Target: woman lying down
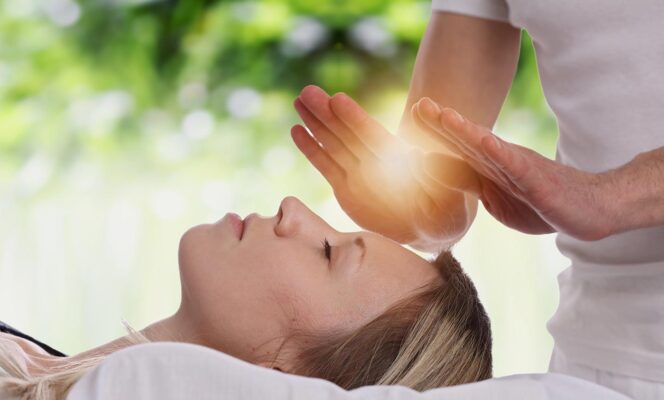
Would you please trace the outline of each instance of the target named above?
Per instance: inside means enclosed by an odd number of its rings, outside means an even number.
[[[449,252],[440,253],[434,261],[427,261],[388,238],[368,231],[348,233],[337,232],[295,197],[286,197],[275,216],[267,218],[254,213],[241,220],[236,214],[228,213],[216,223],[197,225],[186,231],[180,239],[178,255],[181,281],[181,305],[174,314],[137,331],[127,326],[129,334],[99,347],[68,357],[42,344],[37,344],[9,330],[0,334],[0,365],[9,376],[0,378],[0,395],[26,399],[63,399],[74,383],[111,353],[127,346],[152,341],[181,341],[207,346],[248,362],[287,373],[326,379],[346,389],[375,384],[402,385],[419,391],[491,378],[492,368],[490,323],[473,284]]]

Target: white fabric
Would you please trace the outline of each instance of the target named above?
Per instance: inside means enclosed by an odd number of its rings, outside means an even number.
[[[664,146],[664,0],[646,0],[635,2],[595,0],[576,1],[570,0],[433,0],[433,9],[501,20],[508,14],[510,24],[527,30],[533,39],[543,88],[547,100],[557,118],[560,132],[556,159],[562,163],[590,172],[600,172],[623,165],[640,153]],[[555,341],[555,347],[573,362],[617,374],[664,383],[664,225],[620,234],[595,242],[580,241],[563,234],[558,235],[557,244],[560,251],[571,260],[571,266],[559,275],[560,297],[559,308],[547,326]]]
[[[503,1],[479,0],[433,0],[433,10],[439,10],[452,12],[469,15],[505,22],[509,22],[509,10],[507,4]]]
[[[628,400],[625,396],[593,383],[559,374],[540,374],[518,375],[452,387],[433,389],[421,393],[402,386],[370,386],[347,391],[325,380],[292,375],[253,365],[206,347],[184,343],[158,342],[129,347],[113,354],[74,385],[66,400],[114,400],[118,399],[165,400],[183,399],[282,400],[290,399],[343,400],[423,400],[427,399],[446,400],[476,400],[481,399],[522,400]]]
[[[434,0],[434,8],[502,21],[527,29],[534,41],[545,95],[558,120],[560,131],[557,158],[562,163],[590,172],[599,172],[622,165],[641,152],[664,146],[664,39],[662,24],[664,20],[664,1],[646,0],[635,2],[595,0]],[[559,309],[548,325],[556,343],[550,369],[575,375],[633,394],[640,399],[661,398],[664,319],[664,227],[637,230],[595,242],[582,242],[560,234],[557,241],[560,251],[572,260],[572,265],[558,277],[561,292]],[[326,381],[289,375],[251,365],[214,351],[193,345],[156,343],[123,350],[109,357],[101,366],[85,376],[72,390],[69,400],[139,399],[312,399],[514,399],[616,399],[622,396],[591,383],[557,374],[519,375],[449,388],[434,389],[421,394],[399,386],[367,387],[347,392]]]
[[[621,393],[627,393],[634,399],[664,399],[664,385],[663,383],[614,373],[571,362],[566,356],[556,349],[552,355],[549,370],[551,372],[559,372],[597,383],[604,386],[609,387]]]

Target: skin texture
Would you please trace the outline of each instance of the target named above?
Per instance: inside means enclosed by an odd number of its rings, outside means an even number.
[[[563,232],[582,240],[598,240],[614,234],[641,227],[656,226],[664,222],[664,208],[662,201],[664,190],[661,172],[664,168],[664,148],[642,153],[620,168],[602,173],[589,173],[558,163],[524,147],[504,141],[487,129],[472,122],[452,109],[441,107],[429,99],[423,99],[415,106],[420,123],[466,161],[471,168],[453,181],[441,173],[440,156],[434,153],[427,154],[424,171],[431,177],[452,187],[475,194],[494,217],[509,227],[528,233]]]
[[[464,235],[475,217],[478,198],[495,218],[511,228],[530,234],[562,232],[582,240],[597,240],[628,230],[664,224],[664,182],[661,178],[664,167],[664,147],[643,153],[620,168],[595,174],[562,165],[526,148],[500,140],[491,131],[513,78],[519,54],[520,32],[509,24],[434,11],[419,49],[405,111],[396,137],[370,117],[359,105],[343,94],[329,96],[319,88],[307,86],[295,101],[295,107],[308,131],[299,124],[290,132],[297,146],[328,181],[343,208],[358,225],[424,251],[438,251],[456,242]],[[399,150],[407,160],[397,175],[377,153],[398,158]],[[374,151],[386,147],[389,151]]]
[[[312,86],[304,88],[294,105],[311,135],[301,126],[295,126],[291,132],[295,144],[329,182],[342,208],[362,228],[374,231],[423,251],[437,252],[450,247],[464,235],[476,215],[478,197],[449,187],[431,179],[421,171],[422,152],[435,151],[448,156],[444,160],[444,168],[452,172],[465,169],[465,162],[425,129],[421,129],[411,114],[411,106],[422,97],[428,96],[439,102],[458,108],[487,126],[493,126],[513,78],[519,53],[520,31],[509,24],[442,12],[433,12],[418,53],[404,113],[395,137],[344,94],[329,96],[322,89]]]
[[[229,213],[217,223],[194,226],[184,234],[180,243],[179,258],[183,294],[181,310],[198,329],[207,345],[242,359],[254,362],[277,351],[283,338],[299,330],[309,333],[346,332],[359,327],[380,314],[389,306],[437,278],[437,271],[430,263],[391,240],[370,232],[341,233],[335,230],[294,197],[285,197],[276,216],[265,218],[253,213],[246,217],[242,240],[237,239],[231,225]],[[331,261],[326,259],[322,242],[326,237],[331,246]],[[281,369],[289,370],[287,357],[278,363]],[[357,243],[359,237],[363,240],[365,252]],[[289,355],[294,349],[285,348],[284,354]]]
[[[423,244],[443,245],[439,239],[443,236],[455,237],[462,234],[470,223],[463,192],[452,191],[421,173],[422,152],[389,133],[380,124],[365,113],[354,101],[344,94],[338,94],[331,98],[318,87],[310,86],[305,88],[294,103],[296,109],[313,135],[309,135],[303,126],[298,125],[292,128],[292,137],[297,146],[333,187],[335,196],[346,213],[359,225],[368,230],[378,232],[400,243],[408,243],[423,250]]]
[[[140,331],[152,341],[180,341],[207,346],[252,363],[289,372],[301,343],[295,340],[283,345],[284,338],[296,332],[308,334],[348,332],[365,324],[395,303],[440,277],[434,266],[424,259],[391,240],[371,232],[340,232],[334,229],[296,198],[285,197],[274,217],[263,217],[255,213],[246,216],[244,231],[240,241],[233,226],[234,217],[230,212],[215,223],[197,225],[187,230],[181,237],[178,254],[182,294],[180,307],[174,315],[151,324]],[[127,346],[126,336],[73,356],[61,358],[49,355],[27,340],[10,335],[2,335],[22,346],[31,373],[38,374],[51,371],[69,360],[78,360],[99,354],[105,354]],[[323,242],[326,237],[331,246],[331,260],[326,259]],[[364,250],[357,243],[362,238]]]

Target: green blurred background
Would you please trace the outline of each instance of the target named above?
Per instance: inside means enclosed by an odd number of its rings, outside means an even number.
[[[301,87],[314,82],[330,92],[346,91],[394,131],[404,106],[417,48],[430,14],[429,1],[329,0],[236,1],[56,0],[4,0],[0,10],[0,318],[67,353],[79,352],[123,335],[122,317],[137,329],[173,313],[180,301],[177,252],[180,236],[192,225],[215,221],[227,212],[274,214],[282,197],[294,194],[339,230],[356,230],[356,226],[340,211],[329,187],[292,144],[288,128],[299,120],[291,105]],[[557,305],[556,274],[568,264],[555,248],[552,235],[528,236],[509,231],[481,212],[467,236],[456,247],[455,254],[475,281],[494,324],[495,375],[545,371],[553,342],[544,327]],[[557,126],[542,96],[531,41],[524,32],[517,76],[495,130],[503,137],[554,157]]]

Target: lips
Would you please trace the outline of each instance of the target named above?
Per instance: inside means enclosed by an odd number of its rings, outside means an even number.
[[[234,213],[228,213],[229,218],[230,222],[238,240],[241,240],[243,235],[244,229],[244,222],[239,215],[238,215]]]

